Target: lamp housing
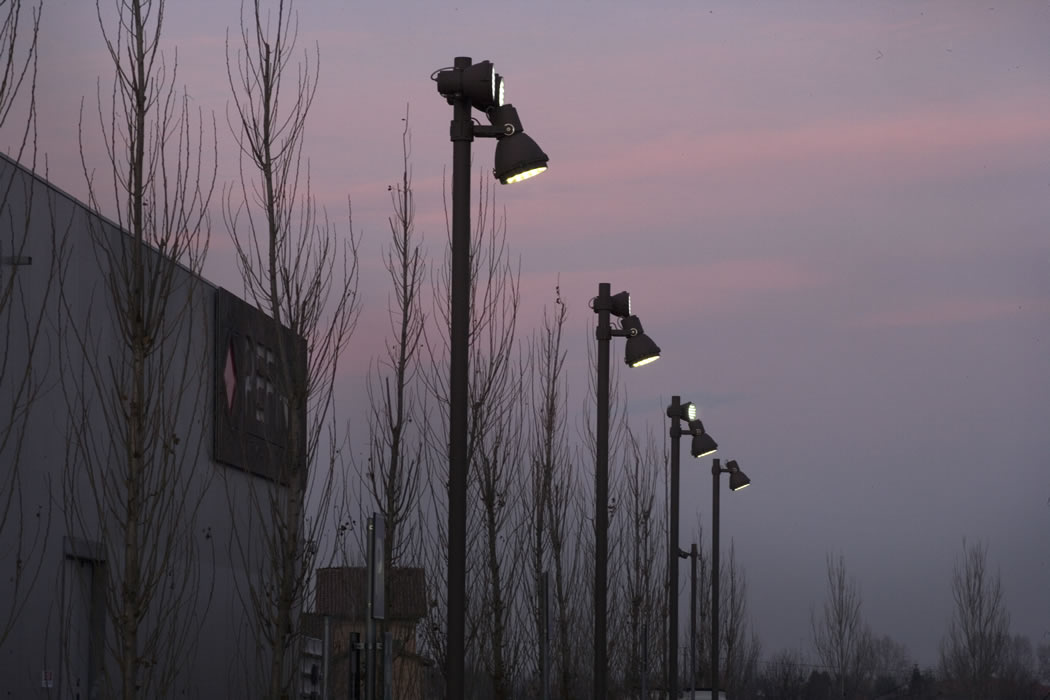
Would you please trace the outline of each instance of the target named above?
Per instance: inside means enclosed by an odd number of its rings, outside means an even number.
[[[672,419],[682,420],[691,423],[696,420],[697,412],[696,406],[691,402],[685,402],[677,405],[672,404],[667,409],[667,416]]]
[[[437,87],[440,94],[450,99],[458,95],[468,98],[473,108],[484,111],[500,105],[499,75],[495,73],[491,61],[485,60],[461,69],[456,68],[439,71],[437,75]]]
[[[729,481],[729,486],[730,490],[735,491],[739,490],[750,485],[751,481],[739,467],[738,463],[734,460],[730,460],[726,465],[726,471],[730,474]]]
[[[689,451],[697,460],[710,454],[714,454],[718,449],[718,443],[706,432],[701,427],[699,432],[693,431],[693,443],[690,447]]]
[[[654,361],[660,357],[661,350],[651,338],[645,334],[637,316],[627,316],[621,320],[621,327],[626,337],[625,350],[625,363],[631,367],[638,367]]]
[[[532,138],[524,133],[518,114],[513,105],[507,104],[486,110],[491,124],[502,129],[497,136],[493,174],[503,184],[509,184],[527,179],[543,172],[547,169],[549,158]]]
[[[609,297],[610,301],[610,313],[619,318],[631,316],[631,298],[629,292],[622,291]]]

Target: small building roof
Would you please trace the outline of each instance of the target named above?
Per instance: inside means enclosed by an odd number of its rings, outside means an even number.
[[[332,567],[317,570],[315,614],[363,620],[366,613],[367,587],[367,571],[365,567]],[[386,601],[386,620],[415,621],[423,617],[427,610],[424,568],[418,567],[394,567],[387,572],[390,585],[390,599]]]

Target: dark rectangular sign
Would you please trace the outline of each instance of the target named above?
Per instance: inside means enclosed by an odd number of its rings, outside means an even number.
[[[220,287],[215,293],[215,313],[214,456],[215,460],[287,484],[294,470],[305,467],[306,401],[294,399],[298,392],[306,392],[306,341],[255,307]],[[293,414],[291,405],[299,405],[300,409]]]

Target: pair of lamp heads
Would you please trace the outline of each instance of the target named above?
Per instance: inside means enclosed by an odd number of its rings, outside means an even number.
[[[503,184],[519,182],[544,172],[547,168],[549,158],[532,138],[525,134],[516,110],[512,105],[505,103],[505,79],[494,71],[493,64],[487,60],[472,64],[468,67],[444,69],[436,73],[437,90],[451,103],[458,99],[467,99],[472,107],[486,114],[493,129],[475,129],[475,135],[496,137],[497,141],[495,152],[493,175]]]
[[[667,415],[673,420],[687,421],[689,431],[692,436],[691,455],[695,458],[700,458],[714,453],[717,449],[717,444],[714,440],[706,431],[702,422],[698,419],[696,406],[691,401],[679,404],[673,404],[667,408]],[[734,491],[742,489],[751,483],[749,478],[741,470],[736,460],[729,460],[723,468],[719,468],[719,472],[726,472],[730,474],[729,483],[730,489]]]
[[[678,420],[687,422],[689,432],[692,436],[691,454],[695,459],[710,455],[717,451],[717,444],[704,427],[703,423],[698,419],[696,406],[691,402],[687,402],[677,405],[673,404],[667,408],[667,415],[673,420]]]
[[[626,337],[625,350],[625,362],[628,366],[637,367],[644,365],[659,359],[661,350],[649,336],[645,334],[639,319],[631,313],[631,306],[630,293],[623,291],[610,297],[610,313],[620,319],[622,334]]]

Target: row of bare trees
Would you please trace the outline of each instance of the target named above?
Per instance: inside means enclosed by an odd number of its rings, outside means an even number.
[[[999,574],[990,570],[986,545],[964,542],[962,554],[954,568],[951,581],[953,608],[950,623],[941,643],[939,668],[920,673],[906,647],[887,636],[875,636],[863,615],[860,585],[848,575],[844,555],[827,557],[827,592],[822,608],[811,617],[815,663],[808,663],[799,652],[783,650],[772,657],[759,681],[765,697],[790,699],[835,697],[862,698],[891,696],[904,693],[912,697],[995,698],[1041,698],[1039,679],[1050,680],[1050,644],[1040,644],[1035,651],[1029,639],[1009,632],[1010,625]]]
[[[472,293],[469,461],[467,664],[473,697],[539,697],[546,681],[553,697],[574,698],[588,693],[589,681],[593,541],[586,535],[592,523],[592,497],[581,477],[593,463],[592,406],[573,411],[566,373],[566,329],[571,315],[557,288],[536,332],[518,340],[518,272],[507,245],[507,221],[486,178],[481,176],[472,234]],[[387,528],[384,569],[420,565],[426,570],[428,612],[419,630],[424,653],[434,660],[436,689],[444,666],[445,590],[447,559],[447,385],[449,264],[428,264],[415,223],[408,122],[406,112],[400,178],[391,187],[390,237],[385,259],[390,287],[388,307],[389,328],[382,357],[372,364],[368,393],[370,402],[368,449],[351,460],[355,477],[346,482],[337,515],[334,561],[362,562],[363,539],[350,534],[368,511],[384,514]],[[621,692],[662,684],[668,584],[663,564],[666,553],[666,451],[652,430],[632,430],[617,398],[614,379],[612,460],[614,464],[610,560],[611,668]],[[731,554],[722,585],[732,603],[723,607],[725,676],[743,678],[753,671],[758,652],[746,609],[746,580]],[[705,566],[700,590],[710,589]],[[545,677],[543,648],[549,665]]]

